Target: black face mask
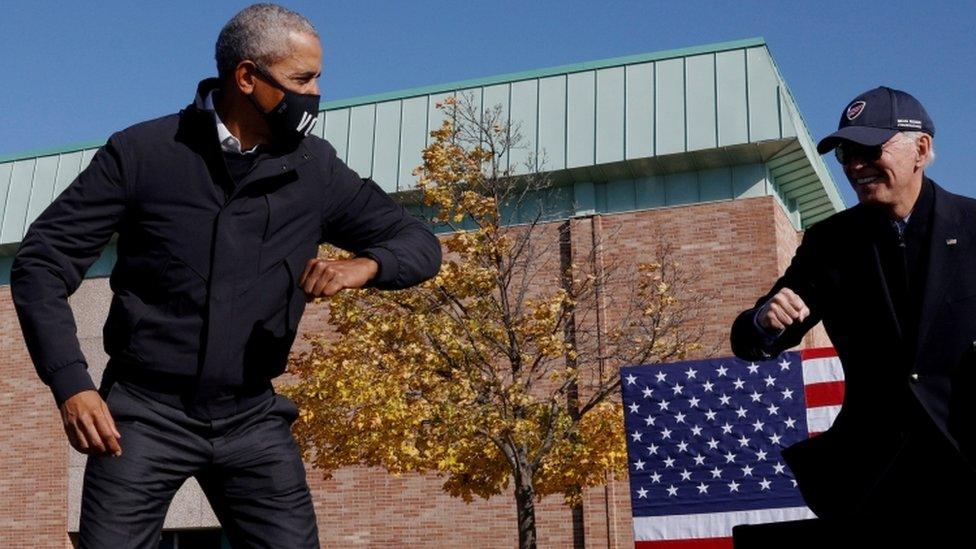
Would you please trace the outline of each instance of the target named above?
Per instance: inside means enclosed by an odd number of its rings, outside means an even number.
[[[314,94],[299,94],[288,90],[283,86],[266,71],[255,65],[257,72],[270,83],[284,93],[283,99],[268,112],[264,112],[250,93],[248,97],[255,109],[264,117],[270,128],[275,141],[282,143],[296,143],[311,133],[317,121],[320,99],[320,95]]]

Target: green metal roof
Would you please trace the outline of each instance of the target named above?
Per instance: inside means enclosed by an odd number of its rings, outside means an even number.
[[[557,178],[594,182],[652,177],[747,164],[765,164],[771,180],[764,193],[777,195],[798,226],[806,226],[844,207],[843,201],[807,130],[800,113],[762,38],[749,39],[568,65],[411,89],[323,103],[316,132],[334,145],[342,158],[361,175],[371,177],[391,193],[412,188],[415,182],[411,172],[419,164],[431,130],[443,121],[443,113],[435,107],[437,102],[460,91],[471,95],[482,108],[499,104],[510,122],[521,126],[526,149],[512,152],[506,160],[513,168],[543,153],[547,162],[537,162],[529,169],[554,172]],[[84,168],[103,140],[0,157],[0,247],[19,242],[30,223]]]

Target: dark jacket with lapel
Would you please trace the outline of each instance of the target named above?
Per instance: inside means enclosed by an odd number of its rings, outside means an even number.
[[[404,288],[434,276],[440,267],[441,249],[430,230],[393,201],[372,180],[363,180],[337,157],[335,149],[326,141],[312,135],[289,149],[262,152],[250,172],[234,186],[223,160],[211,111],[202,110],[202,99],[217,82],[208,79],[201,83],[195,102],[177,114],[142,123],[112,135],[76,180],[32,223],[14,260],[11,277],[13,298],[30,354],[41,379],[50,386],[58,404],[81,390],[94,388],[76,334],[74,319],[67,302],[114,233],[118,233],[117,258],[110,280],[113,296],[104,332],[104,347],[111,358],[127,367],[185,376],[188,383],[227,389],[265,382],[282,373],[305,305],[304,292],[297,283],[308,259],[316,256],[318,244],[327,242],[378,261],[381,270],[371,284],[382,289]]]
[[[731,340],[734,353],[745,360],[766,359],[798,344],[805,333],[821,319],[843,365],[846,388],[844,404],[831,430],[786,449],[784,454],[811,509],[822,517],[844,516],[857,511],[880,481],[900,449],[917,416],[921,416],[950,441],[951,447],[971,456],[973,421],[973,349],[976,344],[976,227],[976,201],[947,192],[925,178],[934,188],[930,240],[916,342],[905,342],[881,266],[879,245],[885,221],[877,210],[859,205],[837,214],[809,228],[789,267],[770,292],[734,321]],[[753,321],[757,309],[783,286],[794,290],[811,309],[811,316],[802,323],[789,328],[771,344],[758,333]]]

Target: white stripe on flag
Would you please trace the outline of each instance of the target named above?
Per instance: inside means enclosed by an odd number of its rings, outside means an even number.
[[[804,384],[808,385],[816,383],[828,382],[843,381],[844,377],[841,363],[838,357],[830,357],[826,358],[821,358],[802,360],[803,370]]]
[[[841,409],[840,405],[835,406],[826,406],[811,408],[807,408],[807,420],[808,432],[813,433],[821,433],[827,430],[834,422]]]
[[[757,524],[815,518],[815,514],[806,507],[765,509],[682,515],[671,515],[634,518],[634,541],[646,541],[727,537],[732,536],[732,527],[741,524]]]

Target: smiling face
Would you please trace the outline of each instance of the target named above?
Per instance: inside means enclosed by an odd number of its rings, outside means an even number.
[[[924,164],[931,146],[931,137],[924,133],[917,141],[900,133],[890,139],[881,147],[880,155],[869,153],[867,149],[841,146],[844,150],[842,167],[857,196],[860,203],[874,204],[887,210],[892,217],[903,218],[910,213],[920,193]]]

